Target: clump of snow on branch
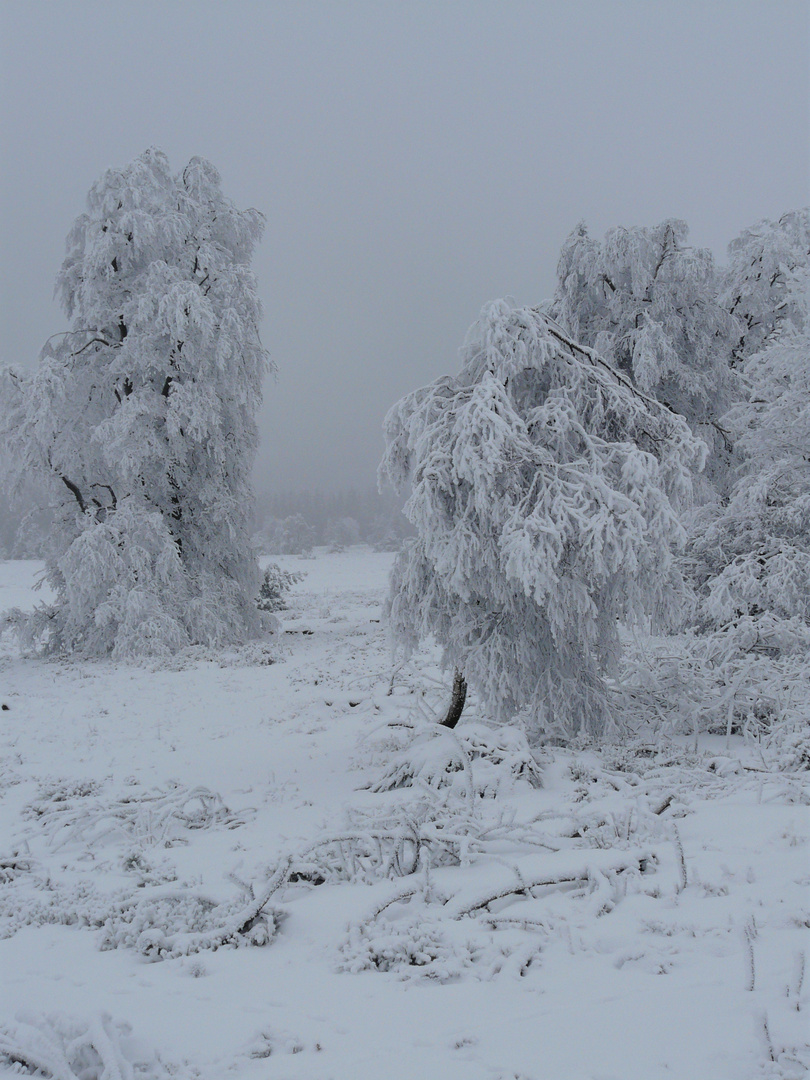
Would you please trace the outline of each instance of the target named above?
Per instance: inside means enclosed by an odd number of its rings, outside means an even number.
[[[505,719],[523,711],[532,737],[602,731],[616,722],[603,676],[615,669],[620,652],[617,620],[663,615],[679,594],[673,552],[685,538],[675,507],[689,496],[692,472],[706,452],[683,419],[639,391],[592,350],[580,346],[538,310],[498,301],[486,307],[468,339],[459,376],[444,378],[403,398],[389,413],[385,423],[387,446],[379,475],[399,488],[412,484],[405,512],[419,535],[405,545],[393,570],[389,619],[396,636],[411,648],[432,634],[443,648],[445,665],[459,669],[493,715]]]

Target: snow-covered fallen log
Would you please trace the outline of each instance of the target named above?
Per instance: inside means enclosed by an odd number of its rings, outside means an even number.
[[[534,890],[570,885],[578,885],[595,893],[598,900],[598,911],[605,911],[614,905],[610,880],[623,873],[642,873],[656,864],[656,857],[652,849],[637,849],[632,851],[591,850],[584,852],[528,855],[510,865],[500,862],[487,865],[481,876],[486,878],[486,884],[463,889],[449,901],[446,908],[448,916],[455,919],[488,909],[495,902],[532,896]]]

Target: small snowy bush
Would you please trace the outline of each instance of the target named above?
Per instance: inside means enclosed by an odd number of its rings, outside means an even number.
[[[624,851],[584,852],[572,859],[571,854],[533,855],[525,837],[522,851],[520,841],[504,832],[499,850],[509,852],[508,858],[498,852],[473,856],[477,874],[454,881],[449,871],[430,871],[427,864],[416,883],[404,885],[376,905],[365,919],[351,925],[339,948],[341,970],[366,970],[395,971],[405,977],[417,975],[447,982],[469,972],[484,980],[504,970],[521,977],[537,959],[556,919],[545,901],[549,891],[564,890],[595,917],[613,910],[629,886],[624,878],[637,876],[651,861],[650,852]]]
[[[293,586],[303,580],[306,575],[304,571],[294,571],[284,570],[276,563],[272,562],[264,569],[259,595],[258,606],[261,610],[269,612],[277,612],[286,608],[286,598],[289,591]]]
[[[372,923],[352,925],[339,946],[338,970],[352,972],[371,970],[396,973],[402,978],[422,977],[442,983],[454,981],[471,974],[480,979],[491,978],[506,962],[509,952],[494,940],[495,935],[472,922],[461,923],[445,920],[421,906],[412,914],[389,917],[382,916]],[[532,952],[539,955],[539,944],[534,944]],[[521,944],[523,954],[528,950],[524,939]]]
[[[88,784],[47,784],[34,801],[23,809],[23,816],[35,820],[53,848],[60,848],[70,844],[95,845],[110,837],[120,837],[135,845],[170,847],[188,831],[216,827],[234,828],[244,823],[245,816],[231,812],[218,794],[202,786],[192,788],[176,783],[150,791],[135,789],[121,798],[103,798],[99,786],[92,782]]]
[[[271,517],[266,520],[257,538],[257,545],[262,553],[272,555],[298,555],[302,556],[310,554],[315,541],[315,531],[299,512],[282,519]]]
[[[493,728],[481,723],[468,722],[454,730],[435,724],[425,728],[417,728],[406,746],[392,754],[381,776],[371,784],[372,791],[384,791],[396,788],[427,785],[435,788],[449,786],[456,788],[463,794],[470,784],[478,797],[492,797],[514,786],[515,781],[523,780],[535,788],[542,785],[541,770],[522,732],[510,726]]]
[[[277,932],[281,914],[280,910],[242,900],[221,903],[188,890],[163,889],[153,890],[145,896],[136,895],[126,901],[116,904],[105,921],[99,945],[100,949],[131,948],[149,960],[164,960],[222,947],[265,946]]]

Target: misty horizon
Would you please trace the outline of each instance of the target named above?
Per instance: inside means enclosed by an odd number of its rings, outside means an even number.
[[[598,239],[612,226],[651,225],[671,216],[687,220],[692,245],[710,248],[722,263],[727,243],[745,227],[807,202],[810,186],[808,156],[808,7],[805,3],[625,4],[385,5],[184,4],[102,8],[97,4],[4,4],[2,93],[6,157],[2,179],[4,363],[30,368],[47,338],[69,324],[50,295],[68,232],[92,183],[109,167],[122,167],[151,144],[163,148],[176,172],[195,154],[210,159],[223,176],[223,192],[240,207],[256,206],[268,224],[254,263],[265,313],[261,334],[278,371],[265,387],[255,479],[258,492],[358,488],[374,484],[385,412],[405,393],[457,368],[457,352],[483,304],[502,295],[533,304],[552,294],[559,245],[581,219]]]

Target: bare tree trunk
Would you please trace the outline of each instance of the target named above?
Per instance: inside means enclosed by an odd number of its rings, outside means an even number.
[[[467,689],[467,684],[461,671],[457,668],[454,673],[452,696],[448,710],[444,718],[440,723],[445,726],[451,729],[455,727],[462,713],[466,699]]]

